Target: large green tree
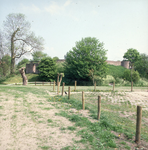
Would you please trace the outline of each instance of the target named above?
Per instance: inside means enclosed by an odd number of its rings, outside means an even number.
[[[8,55],[4,55],[0,60],[0,71],[3,76],[6,76],[9,72],[10,74],[10,69],[11,57]]]
[[[47,54],[42,52],[43,51],[35,51],[32,53],[33,59],[33,61],[41,61],[41,59],[46,58],[48,55]]]
[[[65,59],[64,70],[65,68],[65,77],[71,80],[84,81],[90,81],[90,80],[94,81],[94,77],[97,76],[98,76],[101,78],[103,78],[106,74],[107,65],[106,60],[107,60],[106,53],[107,50],[104,49],[104,44],[99,41],[98,39],[90,37],[82,38],[82,40],[77,42],[76,43],[75,47],[74,47],[66,54]]]
[[[56,62],[50,57],[45,57],[47,58],[43,58],[39,64],[37,68],[38,69],[40,73],[39,74],[40,79],[44,81],[53,81],[55,79],[56,75]]]
[[[5,21],[4,22],[4,31],[6,36],[7,44],[6,44],[8,49],[10,50],[11,58],[11,74],[15,73],[14,72],[15,60],[18,59],[23,55],[27,53],[31,52],[35,50],[42,50],[43,48],[43,38],[39,37],[36,37],[34,33],[31,31],[30,30],[31,26],[29,22],[25,20],[27,19],[26,18],[24,14],[16,13],[17,14],[13,13],[7,16]]]
[[[130,65],[133,70],[134,66],[135,62],[139,60],[140,58],[140,52],[139,54],[138,50],[131,48],[130,49],[129,48],[125,54],[124,54],[123,58],[124,58],[130,62]]]
[[[137,62],[136,60],[135,66],[135,70],[137,70],[140,74],[141,77],[144,77],[148,79],[148,55],[144,54],[140,54],[141,57],[140,58]]]

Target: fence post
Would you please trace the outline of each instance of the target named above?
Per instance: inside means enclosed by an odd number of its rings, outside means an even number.
[[[70,99],[70,86],[68,89],[68,99]]]
[[[50,82],[50,87],[51,85],[51,80]]]
[[[59,82],[56,84],[58,84],[57,87],[57,95],[59,95]]]
[[[136,135],[135,142],[138,143],[140,142],[141,126],[142,116],[142,107],[141,106],[137,106],[137,114],[136,127]]]
[[[84,95],[84,91],[82,91],[82,109],[85,110],[85,104]]]
[[[53,83],[53,91],[55,91],[55,80]]]
[[[131,93],[133,90],[133,80],[131,83]]]
[[[95,80],[94,87],[95,92],[96,90],[96,82]]]
[[[114,92],[115,83],[114,81],[113,84],[113,90]]]
[[[62,92],[62,97],[64,92],[64,87],[65,83],[63,81]]]
[[[77,80],[76,82],[75,80],[75,92],[76,90]]]
[[[35,82],[35,87],[36,85],[36,80]]]
[[[98,96],[98,114],[97,119],[99,120],[100,119],[101,109],[101,96]]]

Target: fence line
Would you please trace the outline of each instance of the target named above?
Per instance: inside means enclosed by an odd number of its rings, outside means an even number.
[[[54,83],[55,82],[44,82],[40,81],[36,81],[34,82],[28,82],[29,86],[31,84],[38,85],[36,84],[40,85],[39,84],[44,85],[47,84],[45,85],[50,85],[51,86],[52,85],[53,87]],[[20,82],[22,83],[12,83],[12,85],[22,85],[24,83]],[[55,84],[56,86],[56,81]]]

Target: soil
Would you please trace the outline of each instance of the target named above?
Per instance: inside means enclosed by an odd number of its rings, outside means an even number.
[[[72,132],[68,130],[60,130],[69,126],[73,126],[74,124],[67,119],[63,117],[55,115],[55,113],[59,113],[60,109],[57,109],[43,98],[38,98],[34,95],[30,93],[23,98],[16,98],[9,94],[6,97],[5,93],[0,93],[0,99],[2,100],[1,105],[4,108],[0,109],[1,118],[0,116],[0,150],[14,149],[15,150],[26,150],[49,149],[59,150],[64,147],[68,146],[72,146],[74,142],[74,140],[78,140],[82,139],[78,136],[76,136],[75,131]],[[79,147],[83,148],[80,143],[78,146]]]
[[[64,147],[72,146],[76,143],[73,141],[77,141],[82,138],[76,135],[76,131],[71,131],[66,129],[67,127],[75,125],[67,119],[62,117],[55,114],[60,112],[60,109],[57,109],[52,103],[48,102],[45,98],[37,97],[34,94],[30,93],[26,95],[22,98],[18,97],[14,97],[14,96],[8,93],[0,93],[0,98],[1,102],[0,104],[2,108],[0,111],[0,150],[14,149],[15,150],[35,150],[44,149],[59,150]],[[106,93],[100,92],[100,94],[104,94],[104,96],[108,96],[110,101],[113,103],[124,102],[129,101],[133,105],[141,105],[143,108],[143,110],[148,110],[148,92],[121,92],[114,96],[109,93],[105,92]],[[87,110],[84,111],[80,110],[79,112],[82,116],[87,117],[93,122],[94,120],[89,117],[89,111]],[[77,149],[80,149],[84,148],[82,144],[77,143]],[[54,96],[57,94],[53,92],[46,91],[50,96]],[[121,135],[117,142],[119,143],[124,137]],[[76,113],[77,110],[73,109],[67,110]],[[146,150],[145,143],[142,143],[142,147]],[[133,148],[135,144],[128,143]],[[125,112],[123,117],[128,116]],[[71,94],[76,94],[76,92],[71,92]],[[113,133],[116,134],[118,133]]]

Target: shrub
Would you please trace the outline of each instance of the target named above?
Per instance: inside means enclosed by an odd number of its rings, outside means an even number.
[[[131,70],[133,71],[129,70],[125,70],[124,73],[123,78],[128,81],[131,82],[131,72],[132,74],[132,80],[135,84],[136,83],[139,81],[140,77],[138,71]]]
[[[39,75],[39,76],[42,81],[53,81],[55,79],[56,75],[56,64],[54,60],[50,57],[45,57],[47,58],[43,58],[37,68],[40,72]]]

